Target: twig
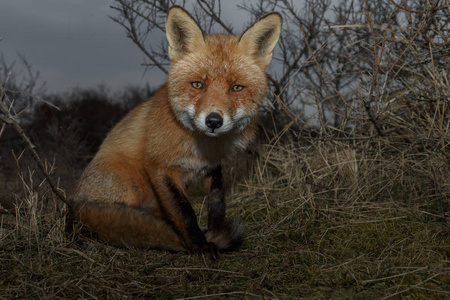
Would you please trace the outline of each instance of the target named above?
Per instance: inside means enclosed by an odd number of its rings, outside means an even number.
[[[10,209],[2,208],[4,209],[0,209],[0,215],[3,214],[11,215],[15,215],[15,212],[12,210],[8,210]]]
[[[0,118],[3,122],[12,126],[19,135],[32,155],[33,159],[37,162],[39,169],[42,173],[46,179],[52,190],[58,198],[70,207],[72,203],[60,192],[56,186],[48,173],[45,169],[45,165],[40,158],[34,146],[31,141],[25,133],[23,129],[11,113],[6,104],[6,101],[8,98],[3,87],[1,80],[0,81]]]
[[[440,161],[441,160],[438,160],[438,164],[436,168],[437,177],[437,181],[439,196],[439,208],[440,212],[444,218],[445,221],[446,219],[446,217],[443,202],[444,204],[442,189],[442,185],[441,183],[442,181],[440,169],[441,168]]]

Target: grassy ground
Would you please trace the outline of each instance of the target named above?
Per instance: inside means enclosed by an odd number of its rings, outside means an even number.
[[[42,191],[38,189],[27,189],[26,198],[16,210],[16,216],[3,216],[1,224],[0,247],[0,299],[21,298],[59,299],[76,298],[112,299],[123,298],[197,299],[210,298],[354,298],[358,299],[399,297],[438,299],[450,297],[448,218],[442,209],[441,195],[448,199],[448,177],[442,179],[441,194],[426,180],[426,174],[408,174],[408,162],[398,162],[398,166],[385,163],[383,157],[374,158],[358,152],[352,145],[330,142],[304,147],[267,147],[262,156],[251,168],[252,172],[242,183],[231,187],[229,195],[229,215],[240,215],[246,226],[246,238],[240,250],[222,254],[221,259],[214,261],[201,257],[160,251],[117,248],[87,239],[75,242],[65,237],[63,220],[50,204],[44,208]],[[205,219],[201,197],[194,197],[195,207],[203,224]],[[419,180],[409,179],[420,175],[424,176]]]

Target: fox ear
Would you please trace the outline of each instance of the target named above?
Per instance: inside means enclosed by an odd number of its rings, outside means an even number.
[[[281,30],[282,18],[279,13],[272,13],[265,16],[256,22],[243,33],[240,38],[239,45],[251,52],[263,69],[266,69],[271,60],[273,50],[279,38]]]
[[[172,61],[179,59],[184,55],[192,51],[197,47],[205,43],[203,33],[199,26],[189,13],[179,6],[174,6],[169,10],[166,23],[166,33],[169,44],[169,56]]]

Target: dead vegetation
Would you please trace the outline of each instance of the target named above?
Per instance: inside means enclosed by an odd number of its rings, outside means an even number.
[[[449,6],[447,1],[420,2],[404,1],[352,1],[352,9],[336,8],[341,21],[320,26],[321,43],[309,49],[301,64],[296,65],[292,76],[298,76],[307,65],[308,76],[285,82],[287,96],[276,96],[277,123],[267,135],[270,140],[261,146],[259,158],[249,161],[245,167],[247,176],[236,175],[236,167],[244,165],[241,158],[229,168],[229,177],[241,179],[232,183],[228,194],[230,216],[240,215],[246,226],[246,239],[238,251],[223,253],[220,260],[211,261],[201,257],[160,251],[117,248],[88,239],[72,240],[65,235],[61,206],[32,164],[22,165],[21,155],[14,163],[20,167],[4,177],[14,176],[18,169],[21,189],[1,197],[2,211],[0,223],[0,298],[41,298],[45,299],[90,298],[104,299],[131,298],[184,299],[233,298],[396,298],[441,299],[450,297],[449,232],[450,167],[449,160],[450,127],[449,106],[450,97]],[[317,115],[293,119],[295,107],[286,102],[290,95],[304,95],[305,105],[316,105]],[[201,196],[192,189],[195,208],[204,224],[206,218]],[[289,11],[288,1],[261,1],[268,9]],[[304,24],[297,23],[299,32],[309,36]],[[296,85],[300,79],[312,82],[305,88]],[[382,22],[375,18],[376,14],[390,16]],[[306,37],[306,47],[313,46],[312,39]],[[322,52],[336,55],[323,57]]]

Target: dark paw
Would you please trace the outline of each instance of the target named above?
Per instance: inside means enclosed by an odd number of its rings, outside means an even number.
[[[216,245],[214,243],[208,242],[204,244],[197,247],[193,249],[193,253],[196,253],[203,256],[208,257],[212,260],[215,260],[220,258],[220,254],[218,249]]]

